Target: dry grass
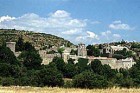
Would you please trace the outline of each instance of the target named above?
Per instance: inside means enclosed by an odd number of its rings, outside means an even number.
[[[56,88],[46,87],[41,88],[39,87],[18,87],[12,86],[14,87],[0,87],[0,93],[140,93],[140,89],[136,89],[132,88],[131,89],[121,88],[123,89],[118,88],[104,89],[90,89],[92,90],[86,89],[77,89],[73,88],[69,89],[64,88],[60,88],[54,87]]]

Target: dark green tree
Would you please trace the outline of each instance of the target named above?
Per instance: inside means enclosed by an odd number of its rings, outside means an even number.
[[[22,37],[19,37],[17,42],[16,43],[16,51],[23,51],[24,49],[24,41]]]
[[[40,83],[40,86],[53,86],[51,87],[59,86],[63,86],[64,83],[62,74],[58,71],[56,65],[54,63],[50,63],[49,65],[42,67],[44,68],[40,70],[39,75],[40,81],[39,79]]]
[[[133,67],[129,69],[130,76],[133,80],[134,84],[133,85],[137,87],[139,87],[140,85],[140,60],[138,60],[135,65],[131,66]]]
[[[64,77],[69,78],[71,78],[77,74],[77,72],[76,68],[74,64],[69,63],[65,65],[64,68]]]
[[[12,65],[20,65],[20,63],[17,59],[14,54],[9,48],[4,46],[0,46],[0,62],[3,63],[9,64]]]
[[[100,60],[96,59],[95,60],[91,62],[91,67],[94,72],[98,74],[103,74],[103,67]]]
[[[103,88],[108,86],[108,82],[107,81],[104,77],[93,73],[94,72],[89,71],[85,71],[77,75],[73,78],[73,83],[74,87],[85,88]]]
[[[18,77],[19,76],[19,72],[21,64],[16,58],[14,54],[9,48],[4,46],[0,46],[0,76],[5,77]]]
[[[96,57],[100,56],[100,52],[98,48],[96,48],[92,45],[89,45],[86,47],[87,51],[87,55],[90,56],[96,56]]]
[[[77,55],[77,50],[72,49],[70,53],[72,55]]]
[[[114,78],[117,72],[117,71],[113,69],[112,70],[110,66],[105,64],[105,65],[102,66],[103,68],[102,72],[103,74],[107,79],[108,80],[110,81],[111,80]]]
[[[90,70],[90,66],[88,64],[88,59],[80,58],[78,59],[78,63],[74,64],[76,65],[77,72],[80,73],[86,70]]]
[[[19,57],[19,59],[23,61],[23,65],[26,67],[28,68],[26,69],[40,69],[42,61],[42,60],[39,54],[37,53],[39,52],[33,51],[25,51],[21,53]]]
[[[68,61],[69,64],[74,64],[74,62],[75,60],[71,58],[69,58]]]
[[[28,42],[25,42],[24,46],[24,50],[27,51],[36,51],[34,47],[33,45],[32,47],[32,44]]]
[[[59,57],[54,57],[52,61],[52,63],[54,63],[56,65],[57,69],[63,73],[64,72],[64,68],[65,64],[63,59]]]

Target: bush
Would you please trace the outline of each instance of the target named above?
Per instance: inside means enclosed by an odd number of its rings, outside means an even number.
[[[19,59],[23,60],[23,64],[26,68],[27,67],[28,70],[35,69],[39,69],[41,66],[42,60],[39,54],[37,53],[39,52],[33,51],[25,51],[21,53],[19,57]]]
[[[94,72],[89,71],[85,71],[83,72],[78,75],[76,75],[73,79],[73,83],[74,87],[85,88],[103,88],[108,87],[109,84],[107,80],[105,79],[103,78],[105,77],[92,73]]]
[[[73,86],[73,85],[72,81],[68,80],[70,81],[65,81],[64,86],[64,88],[72,88]]]
[[[40,84],[38,85],[45,86],[53,86],[51,87],[59,86],[63,86],[64,82],[62,74],[58,71],[54,63],[53,63],[49,64],[49,65],[44,67],[44,68],[40,70],[39,74],[39,78]]]
[[[2,78],[1,83],[2,86],[10,86],[15,84],[14,78],[10,77],[6,77],[8,78]]]

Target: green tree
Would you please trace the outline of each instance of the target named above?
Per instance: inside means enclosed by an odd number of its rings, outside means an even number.
[[[96,57],[100,56],[100,50],[99,49],[94,47],[93,45],[89,45],[86,47],[87,51],[87,55],[90,56],[96,56]]]
[[[68,64],[74,64],[75,59],[69,58],[68,60]]]
[[[71,78],[77,74],[77,72],[76,68],[74,64],[68,63],[70,64],[66,64],[64,67],[64,77],[69,78]]]
[[[98,74],[102,74],[103,73],[102,70],[103,72],[103,67],[100,60],[96,59],[95,60],[91,62],[91,67],[94,72]]]
[[[105,64],[105,65],[102,66],[103,68],[102,72],[105,77],[110,81],[115,77],[116,73],[116,72],[113,68],[112,70],[110,66]]]
[[[64,72],[64,68],[65,64],[63,59],[58,57],[54,57],[52,61],[52,63],[54,63],[56,65],[57,69],[63,73]]]
[[[77,55],[77,50],[72,49],[70,53],[72,55]]]
[[[65,49],[63,48],[59,48],[58,51],[58,53],[60,53],[62,59],[62,54]]]
[[[38,81],[40,81],[40,85],[43,86],[53,86],[51,87],[59,86],[63,86],[64,83],[62,74],[58,71],[56,65],[53,63],[48,64],[50,65],[44,66],[44,68],[40,70],[39,75],[40,80]]]
[[[23,51],[24,49],[24,41],[22,37],[19,37],[17,42],[16,43],[16,51]]]
[[[108,82],[107,81],[104,77],[93,73],[94,72],[89,71],[85,71],[77,75],[73,78],[73,83],[74,87],[85,88],[100,88],[107,87],[108,86]]]
[[[78,59],[78,63],[74,64],[76,65],[77,72],[80,73],[86,70],[90,70],[90,66],[88,64],[88,59],[80,58]]]
[[[24,50],[27,51],[36,51],[34,47],[33,45],[32,47],[32,44],[28,42],[25,42],[24,46]]]
[[[14,54],[9,48],[4,46],[0,46],[0,63],[4,63],[12,65],[18,65],[19,67],[20,63],[17,59]]]
[[[19,57],[19,59],[23,61],[23,65],[26,67],[28,68],[26,69],[40,69],[42,61],[42,60],[39,54],[37,53],[39,52],[33,51],[25,51],[21,53]]]
[[[140,85],[140,60],[138,60],[135,65],[131,66],[133,67],[129,69],[130,76],[133,80],[134,84],[133,85],[137,87],[139,87]]]

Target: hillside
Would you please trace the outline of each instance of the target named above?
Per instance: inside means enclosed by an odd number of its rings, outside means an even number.
[[[59,37],[49,34],[42,33],[38,33],[30,31],[21,30],[9,29],[0,29],[0,43],[2,43],[4,41],[17,41],[21,35],[25,42],[27,41],[31,43],[37,48],[42,48],[48,46],[54,46],[58,47],[64,45],[68,47],[70,47],[74,45],[74,44],[69,41],[64,39],[64,38]]]

